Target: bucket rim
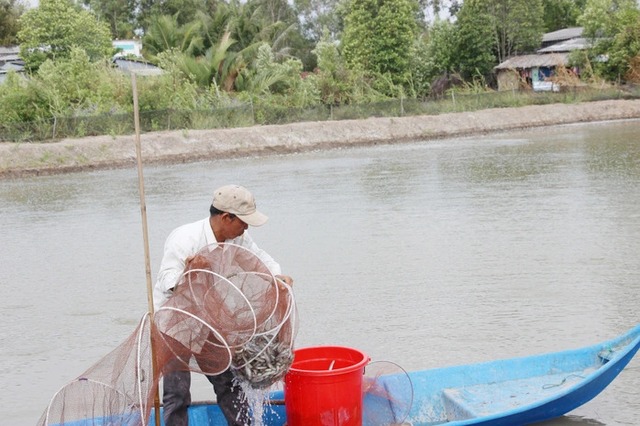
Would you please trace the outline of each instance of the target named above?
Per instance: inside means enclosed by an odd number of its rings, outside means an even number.
[[[355,348],[345,346],[333,345],[320,345],[318,346],[314,346],[304,347],[294,350],[294,359],[293,363],[289,369],[288,373],[294,373],[299,375],[316,376],[330,376],[350,373],[364,368],[372,359],[367,354],[360,350]],[[348,351],[361,356],[361,360],[354,361],[354,364],[344,367],[327,370],[311,370],[296,368],[295,365],[295,354],[298,352],[303,352],[317,350],[330,350],[335,349],[344,351]]]

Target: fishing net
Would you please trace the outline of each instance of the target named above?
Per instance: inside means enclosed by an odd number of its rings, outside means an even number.
[[[238,380],[254,388],[266,388],[280,380],[293,362],[293,343],[297,330],[297,316],[294,297],[290,287],[276,278],[259,258],[244,247],[232,244],[221,244],[204,247],[190,264],[198,266],[184,272],[170,299],[154,314],[152,323],[148,314],[144,315],[138,327],[123,343],[76,379],[66,385],[54,395],[39,421],[39,425],[65,424],[100,425],[108,424],[129,425],[147,425],[161,376],[177,370],[191,371],[208,375],[217,375],[231,368]]]
[[[397,364],[389,361],[372,361],[366,367],[363,382],[363,426],[378,426],[403,425],[410,412],[414,399],[413,385],[409,376],[405,370]]]

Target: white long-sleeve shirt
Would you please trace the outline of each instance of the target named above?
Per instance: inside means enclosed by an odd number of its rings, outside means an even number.
[[[203,248],[209,245],[218,243],[210,225],[209,217],[192,223],[183,225],[173,230],[167,238],[164,248],[164,254],[153,292],[154,307],[156,311],[172,294],[172,290],[184,272],[186,259],[196,254]],[[281,267],[270,255],[256,245],[246,230],[241,236],[225,242],[242,246],[248,249],[257,256],[267,267],[273,275],[281,275]]]

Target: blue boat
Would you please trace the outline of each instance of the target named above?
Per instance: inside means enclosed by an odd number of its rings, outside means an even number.
[[[410,374],[415,394],[409,420],[412,424],[483,425],[524,425],[547,420],[561,416],[588,402],[604,390],[625,367],[640,348],[640,324],[615,339],[584,348],[559,352],[469,365],[418,371]]]
[[[365,393],[363,401],[363,426],[396,424],[411,425],[446,425],[450,426],[473,425],[524,425],[544,421],[561,416],[590,401],[609,385],[634,356],[640,347],[640,324],[627,332],[611,340],[580,349],[473,364],[383,375],[375,379],[393,395],[393,401],[410,401],[409,407],[400,409],[389,399],[376,397]],[[193,404],[189,409],[190,425],[226,425],[225,419],[214,402]],[[285,396],[281,390],[270,394],[271,403],[264,409],[263,424],[267,426],[282,426],[286,424]],[[75,426],[112,424],[104,418],[67,423]],[[153,411],[148,425],[156,424]],[[381,417],[375,413],[385,413]]]
[[[580,349],[466,365],[423,370],[408,373],[413,388],[397,387],[397,392],[408,392],[414,395],[394,395],[397,400],[413,400],[408,417],[393,420],[410,425],[436,425],[445,424],[449,426],[476,425],[509,426],[530,424],[562,416],[593,399],[612,382],[634,356],[640,347],[640,325],[611,340]],[[224,421],[215,404],[197,404],[191,407],[191,425],[225,425]],[[265,410],[264,425],[282,426],[287,422],[283,405],[272,405]],[[373,410],[379,410],[379,401],[365,397],[363,411],[367,412],[369,402],[377,406]],[[396,383],[396,377],[379,377],[383,382]],[[279,401],[283,399],[283,394],[279,392],[271,395],[272,399]],[[376,419],[365,416],[364,423],[379,424]]]

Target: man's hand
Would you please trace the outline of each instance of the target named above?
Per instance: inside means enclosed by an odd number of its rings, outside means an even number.
[[[199,255],[189,256],[185,261],[185,271],[189,270],[198,269],[211,269],[211,263],[205,256]]]
[[[290,276],[284,275],[276,275],[276,278],[290,286],[293,286],[293,280]]]

